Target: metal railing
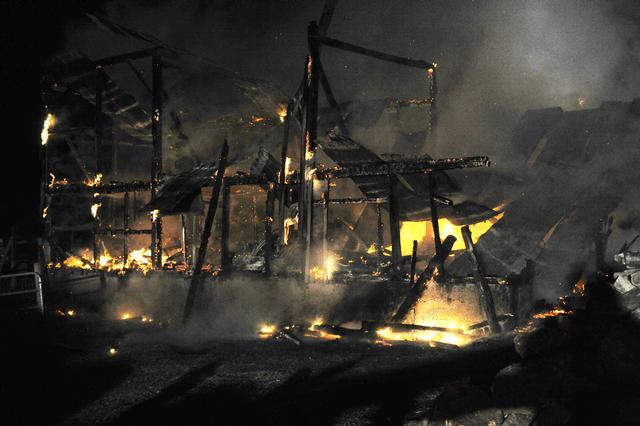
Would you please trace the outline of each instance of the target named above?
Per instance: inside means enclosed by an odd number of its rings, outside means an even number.
[[[44,308],[42,288],[42,280],[40,274],[33,272],[27,272],[25,273],[18,273],[14,274],[0,275],[0,298],[5,297],[17,296],[27,294],[34,294],[34,303],[25,305],[15,306],[19,310],[38,310],[42,317],[44,314]]]

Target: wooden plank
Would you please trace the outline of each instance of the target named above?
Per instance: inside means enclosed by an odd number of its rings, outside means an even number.
[[[152,100],[151,125],[153,150],[151,168],[151,198],[153,199],[156,195],[162,173],[162,120],[163,98],[162,69],[162,61],[160,56],[155,52],[152,57]],[[152,242],[151,247],[152,263],[156,269],[162,268],[162,220],[159,214],[152,222]]]
[[[501,328],[497,318],[493,297],[489,287],[483,276],[482,269],[476,254],[470,230],[468,226],[464,226],[461,230],[469,258],[472,264],[474,276],[482,308],[485,312],[491,333],[497,333],[501,332]]]
[[[392,322],[398,322],[402,321],[420,298],[426,288],[426,284],[434,275],[438,269],[438,265],[442,264],[451,251],[451,250],[456,240],[456,237],[450,235],[443,241],[441,253],[434,256],[429,262],[427,266],[410,289],[404,300],[392,317]]]
[[[184,312],[183,322],[187,323],[192,315],[195,299],[200,290],[202,268],[204,264],[209,239],[211,234],[219,197],[221,191],[227,160],[229,147],[225,139],[219,161],[211,198],[206,216],[196,262],[194,267],[191,281],[186,300]]]
[[[389,193],[389,212],[390,228],[392,251],[392,257],[391,280],[400,280],[401,271],[400,269],[402,256],[401,251],[400,222],[400,216],[399,207],[395,193],[395,189],[397,178],[395,175],[388,175]]]
[[[412,255],[411,262],[410,279],[410,283],[414,285],[415,279],[415,273],[417,258],[417,250],[418,244],[417,240],[413,240]]]
[[[273,236],[272,227],[274,214],[275,194],[275,190],[273,185],[270,185],[267,191],[265,214],[265,230],[264,261],[264,273],[266,276],[270,276],[272,272],[272,267],[271,265],[273,257]]]

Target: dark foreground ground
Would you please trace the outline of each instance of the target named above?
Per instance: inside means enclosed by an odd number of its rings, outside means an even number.
[[[404,345],[384,346],[370,343],[317,341],[297,346],[288,340],[226,339],[206,337],[206,329],[194,334],[135,319],[120,321],[58,319],[28,328],[11,328],[6,321],[0,337],[0,424],[297,424],[338,424],[345,425],[374,424],[531,426],[560,425],[638,425],[640,417],[640,291],[621,300],[608,291],[594,291],[586,308],[569,315],[530,321],[527,326],[455,350]]]
[[[12,337],[12,346],[3,346],[2,391],[4,424],[320,424],[345,424],[400,423],[425,417],[433,407],[433,402],[446,383],[475,381],[480,386],[490,386],[489,378],[518,357],[506,339],[454,352],[439,349],[404,346],[387,347],[363,343],[321,342],[298,346],[286,341],[262,340],[199,340],[152,327],[131,331],[122,326],[61,326],[48,332],[38,341]]]

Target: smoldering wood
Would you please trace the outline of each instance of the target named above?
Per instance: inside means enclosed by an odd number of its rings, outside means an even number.
[[[372,331],[383,328],[389,328],[393,331],[430,331],[445,332],[459,334],[464,334],[464,331],[458,328],[452,328],[433,326],[411,324],[407,324],[392,322],[370,321],[362,321],[362,329]]]
[[[404,300],[392,317],[392,321],[395,322],[402,321],[417,302],[422,296],[426,288],[426,283],[431,280],[438,267],[442,264],[451,251],[456,240],[454,236],[450,235],[445,238],[442,244],[442,249],[440,253],[433,256],[429,261],[427,266],[410,289]]]
[[[476,281],[476,287],[478,290],[481,306],[485,312],[490,329],[492,333],[501,333],[501,328],[497,318],[493,297],[488,285],[484,280],[481,266],[476,254],[470,230],[468,226],[464,226],[461,230],[467,253],[472,264],[474,277]]]
[[[434,196],[436,189],[436,182],[431,171],[428,174],[429,195],[430,199],[430,208],[431,222],[433,231],[434,243],[435,247],[436,255],[439,254],[442,249],[442,245],[439,228],[439,224],[438,209],[436,200]],[[444,273],[444,263],[440,265],[440,270]]]
[[[284,230],[286,215],[285,211],[287,203],[287,186],[286,165],[288,149],[290,126],[290,116],[292,108],[292,102],[290,101],[287,106],[283,124],[283,134],[281,151],[280,172],[279,176],[278,193],[279,209],[278,207],[279,227],[279,241],[280,245],[284,245],[285,232]]]
[[[109,235],[113,236],[120,235],[148,235],[152,234],[152,229],[138,229],[116,228],[100,228],[95,230],[96,235]]]
[[[123,201],[123,229],[129,231],[129,194],[128,192],[124,194]],[[129,251],[129,244],[128,233],[125,233],[123,240],[123,260],[124,258],[123,264],[126,265],[128,261]]]
[[[277,181],[277,178],[279,169],[279,165],[277,161],[265,148],[261,146],[258,151],[257,156],[253,162],[250,167],[250,175],[256,175],[263,176],[271,182]]]
[[[195,299],[200,290],[201,282],[201,274],[204,263],[209,240],[212,230],[215,215],[224,177],[229,147],[225,139],[219,161],[212,194],[203,228],[201,240],[195,265],[193,269],[192,278],[188,292],[184,311],[183,322],[186,323],[191,316]]]
[[[129,182],[118,182],[102,183],[97,186],[91,186],[84,183],[72,183],[56,185],[46,189],[47,194],[96,194],[111,194],[131,192],[133,193],[150,191],[151,187],[151,181],[133,181]]]
[[[379,272],[382,267],[384,260],[384,230],[382,216],[382,206],[380,202],[376,204],[377,221],[377,225],[376,229],[377,235],[376,246],[377,262],[377,266]]]
[[[307,166],[306,153],[307,149],[306,145],[307,127],[307,123],[306,116],[307,112],[306,103],[308,100],[308,83],[310,76],[310,67],[311,55],[306,55],[303,78],[299,95],[300,117],[301,126],[299,152],[299,157],[298,186],[298,239],[301,244],[305,243],[306,227],[306,210],[305,202],[307,189],[306,180]]]
[[[163,170],[162,158],[163,154],[162,139],[162,131],[163,99],[162,60],[156,50],[152,56],[152,100],[151,123],[152,143],[153,147],[151,167],[151,199],[155,197],[159,186]],[[159,214],[152,222],[152,238],[151,247],[152,263],[155,268],[162,268],[162,219]]]
[[[314,200],[314,204],[318,205],[326,203],[331,204],[377,204],[384,203],[388,202],[388,197],[380,197],[376,198],[340,198],[324,200]]]
[[[410,282],[412,285],[415,281],[415,273],[417,258],[417,250],[418,244],[417,240],[413,240],[412,254],[411,261],[410,278]]]
[[[435,68],[435,65],[426,61],[397,56],[362,47],[357,45],[320,35],[316,35],[317,41],[323,45],[378,59],[381,60],[398,64],[426,70],[430,68]]]
[[[313,178],[318,180],[359,177],[364,176],[384,176],[394,174],[414,174],[457,169],[484,167],[490,167],[490,161],[488,157],[484,156],[470,157],[435,159],[424,158],[390,161],[376,161],[357,163],[350,163],[333,167],[325,168],[318,168],[313,174]]]
[[[398,203],[395,194],[395,186],[398,178],[394,175],[388,175],[389,195],[389,215],[392,252],[392,257],[391,280],[397,280],[400,278],[401,259],[401,247],[400,224],[400,216]]]

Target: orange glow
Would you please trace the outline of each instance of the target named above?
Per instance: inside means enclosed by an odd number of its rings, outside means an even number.
[[[424,241],[428,234],[428,239],[432,238],[433,233],[430,221],[420,221],[416,222],[406,221],[401,223],[401,236],[402,256],[412,255],[412,247],[414,239],[420,242]],[[441,239],[444,240],[449,234],[457,237],[452,250],[463,250],[465,247],[461,232],[462,226],[455,225],[445,218],[438,219]],[[496,223],[504,217],[504,211],[494,217],[484,221],[469,225],[473,242],[476,243],[480,237],[486,233]],[[369,250],[376,251],[373,245]],[[392,249],[389,245],[388,250]]]
[[[541,319],[560,316],[563,315],[569,315],[573,314],[573,311],[560,308],[554,308],[546,312],[535,314],[533,317],[537,319]]]
[[[285,119],[287,112],[287,106],[284,104],[279,104],[278,111],[277,113],[280,121],[281,123],[285,121]]]
[[[56,123],[55,117],[52,114],[48,113],[45,119],[43,124],[43,128],[41,132],[41,143],[44,147],[47,143],[50,135],[49,131]]]

